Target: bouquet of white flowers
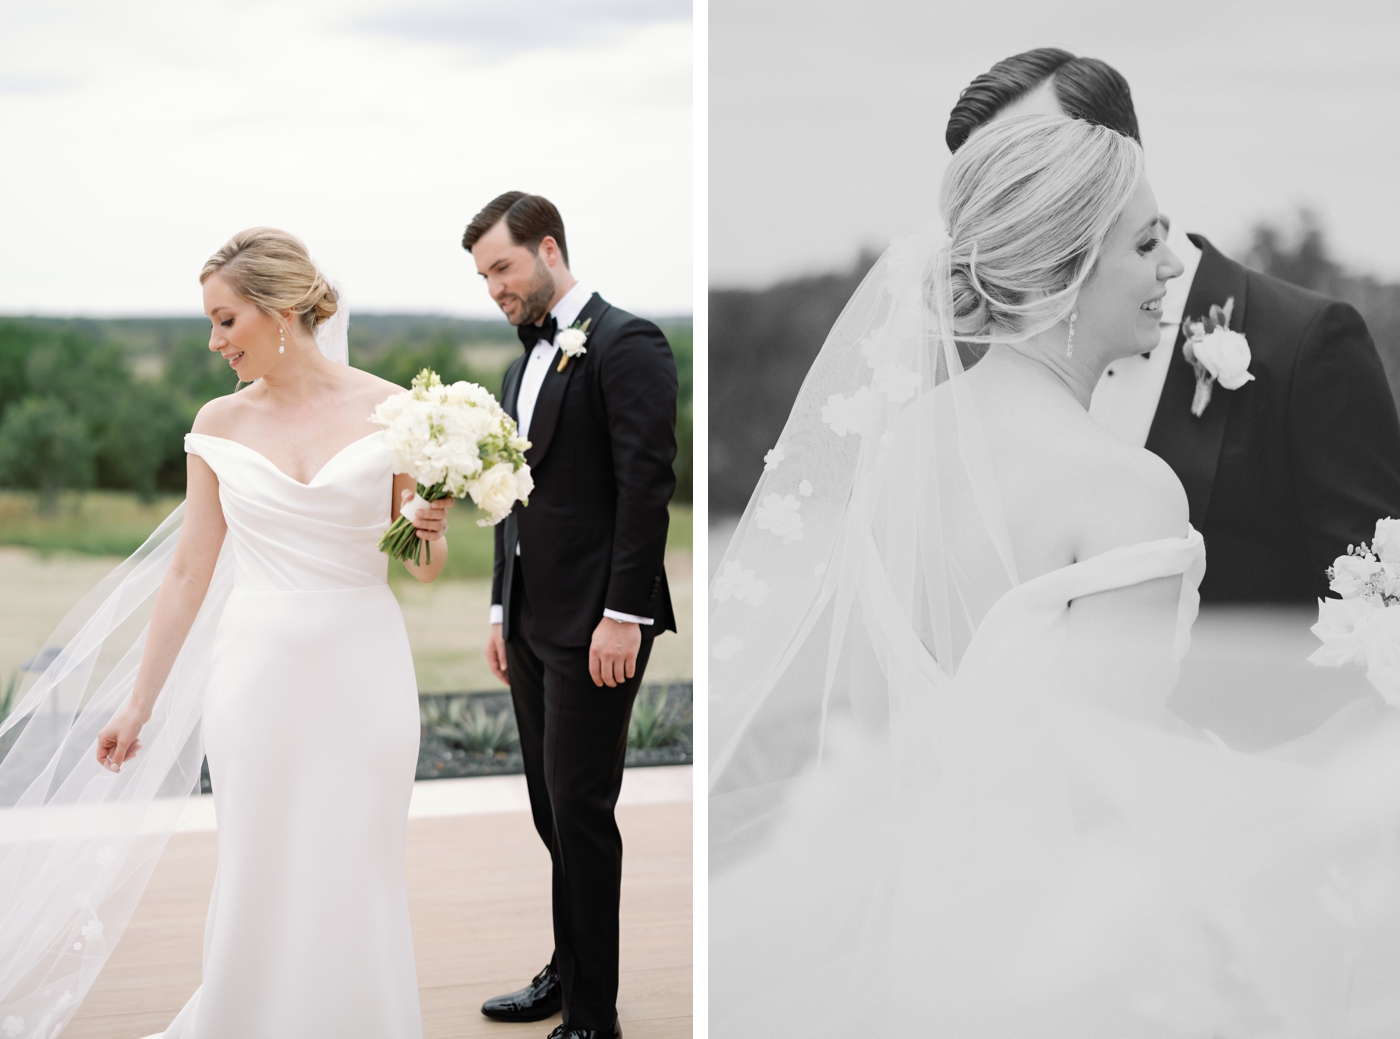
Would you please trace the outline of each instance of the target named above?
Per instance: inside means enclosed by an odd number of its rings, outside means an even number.
[[[487,390],[477,384],[461,381],[445,386],[435,372],[425,368],[414,378],[411,389],[387,399],[377,407],[370,419],[387,431],[386,442],[395,462],[395,471],[415,477],[419,499],[430,501],[468,496],[491,518],[478,520],[480,527],[497,524],[510,513],[517,500],[526,504],[534,482],[524,456],[530,441],[518,436],[516,424]],[[410,519],[401,515],[382,536],[378,547],[394,559],[418,561],[424,545]],[[427,562],[431,562],[431,548],[427,548]]]
[[[1338,557],[1328,571],[1331,590],[1342,598],[1319,600],[1319,621],[1311,629],[1324,644],[1308,658],[1311,664],[1336,667],[1352,662],[1367,666],[1367,678],[1388,702],[1400,707],[1400,609],[1392,609],[1400,605],[1400,519],[1386,518],[1378,521],[1372,543],[1348,547],[1348,554]]]

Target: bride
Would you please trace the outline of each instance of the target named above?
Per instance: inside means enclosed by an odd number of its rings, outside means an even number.
[[[413,494],[413,478],[395,474],[381,433],[368,419],[376,405],[401,388],[348,366],[345,307],[296,237],[257,227],[238,234],[208,260],[201,273],[211,348],[227,360],[246,388],[203,406],[187,439],[188,489],[185,504],[66,621],[56,640],[65,646],[5,724],[19,732],[0,769],[0,947],[0,1033],[6,1036],[56,1036],[81,1001],[124,926],[207,756],[219,827],[219,865],[205,932],[202,985],[163,1035],[170,1039],[264,1036],[414,1037],[422,1034],[404,874],[404,844],[420,734],[416,682],[402,616],[386,583],[388,560],[376,540]],[[406,565],[421,581],[433,581],[445,564],[445,500],[416,514],[417,535],[431,543],[431,563]]]
[[[987,125],[953,156],[940,193],[944,230],[896,241],[847,305],[813,367],[711,589],[711,1017],[714,1036],[940,1036],[995,1039],[1396,1035],[1400,1025],[1394,970],[1400,965],[1400,731],[1384,711],[1344,738],[1320,738],[1267,756],[1242,754],[1168,716],[1166,705],[1195,615],[1207,555],[1174,473],[1153,454],[1121,443],[1087,415],[1091,392],[1109,363],[1155,346],[1165,285],[1183,269],[1167,245],[1138,144],[1108,129],[1060,117],[1027,116]]]

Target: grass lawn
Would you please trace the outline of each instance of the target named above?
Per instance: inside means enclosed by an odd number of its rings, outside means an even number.
[[[98,555],[126,556],[133,552],[182,500],[176,496],[159,496],[145,503],[132,493],[108,491],[67,492],[59,496],[49,513],[40,512],[38,495],[32,492],[0,491],[0,545],[24,546],[47,552],[59,551]],[[443,578],[461,580],[491,577],[493,549],[493,529],[476,526],[476,510],[467,501],[454,508],[448,536],[449,558]],[[693,519],[690,505],[673,504],[668,542],[669,551],[688,550],[692,545]],[[401,566],[390,569],[392,581],[413,580]]]
[[[158,496],[144,503],[135,493],[110,491],[65,492],[58,496],[47,513],[40,511],[38,493],[0,490],[0,544],[35,548],[45,552],[60,551],[96,555],[126,556],[135,550],[182,500],[179,496]]]

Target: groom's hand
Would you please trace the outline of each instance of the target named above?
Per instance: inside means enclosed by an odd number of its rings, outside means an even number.
[[[633,676],[640,647],[640,626],[635,623],[617,621],[605,616],[594,630],[589,652],[589,668],[592,679],[597,686],[617,687]]]
[[[502,624],[491,624],[486,647],[486,657],[488,665],[493,674],[504,684],[509,685],[506,650],[502,634]]]

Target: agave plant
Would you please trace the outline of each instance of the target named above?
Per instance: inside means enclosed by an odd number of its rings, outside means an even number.
[[[519,740],[510,709],[488,712],[484,703],[477,701],[473,704],[470,697],[452,697],[442,704],[424,700],[422,704],[423,722],[431,731],[448,742],[470,752],[493,755],[518,745]]]
[[[642,750],[679,744],[689,750],[690,742],[678,709],[669,702],[669,688],[662,686],[641,690],[635,699],[629,724],[628,745]]]

